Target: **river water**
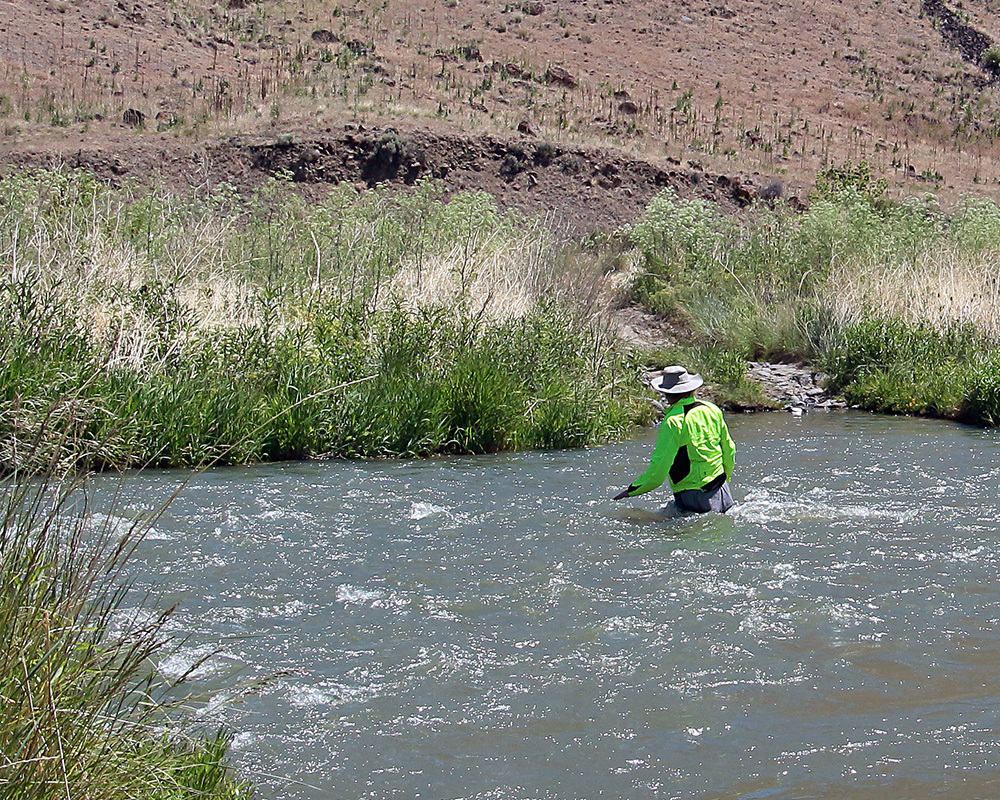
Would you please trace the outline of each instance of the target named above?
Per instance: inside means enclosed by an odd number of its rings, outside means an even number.
[[[185,685],[201,718],[234,729],[233,760],[266,799],[329,800],[348,798],[553,798],[968,798],[1000,795],[1000,581],[1000,434],[936,421],[832,412],[795,418],[785,413],[729,417],[737,446],[736,507],[726,516],[663,518],[654,512],[669,499],[665,490],[618,504],[609,499],[645,467],[656,433],[650,430],[624,443],[589,450],[416,461],[295,463],[214,471],[193,478],[157,523],[137,555],[140,584],[162,605],[181,602],[170,629],[185,640],[158,661],[158,670],[172,678],[191,671]],[[127,517],[178,487],[178,473],[148,473],[129,479]]]

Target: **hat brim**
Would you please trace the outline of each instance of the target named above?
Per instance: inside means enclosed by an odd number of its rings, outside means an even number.
[[[687,380],[679,382],[666,389],[662,387],[664,376],[661,375],[653,379],[650,383],[651,388],[662,394],[682,394],[696,389],[702,386],[704,381],[700,374],[694,374],[688,376]]]

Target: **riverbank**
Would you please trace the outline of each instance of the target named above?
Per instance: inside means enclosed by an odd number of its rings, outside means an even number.
[[[669,341],[650,350],[650,361],[688,363],[712,373],[723,397],[746,392],[747,362],[801,364],[827,376],[825,388],[851,405],[869,410],[942,417],[990,427],[1000,420],[1000,362],[994,352],[1000,337],[1000,210],[995,204],[971,198],[955,212],[945,213],[930,200],[902,204],[883,200],[884,185],[862,164],[829,171],[818,178],[816,193],[806,211],[794,212],[783,206],[757,205],[751,213],[731,218],[705,202],[680,198],[668,189],[656,197],[630,230],[630,238],[642,255],[643,271],[633,285],[632,301],[663,320],[673,331]]]
[[[0,248],[11,265],[0,286],[0,308],[8,324],[0,333],[0,470],[39,469],[54,458],[80,468],[184,467],[322,457],[389,457],[583,446],[621,437],[646,415],[634,357],[610,333],[605,312],[632,272],[632,257],[568,238],[514,212],[503,212],[482,192],[443,198],[439,186],[424,182],[408,193],[365,192],[344,184],[319,204],[307,204],[281,180],[245,197],[223,184],[207,195],[114,189],[79,171],[13,174],[1,180]],[[56,429],[66,435],[39,439],[39,431]]]
[[[1000,418],[1000,365],[991,350],[1000,332],[1000,210],[974,201],[950,217],[931,207],[882,203],[867,173],[860,168],[821,180],[824,190],[805,211],[765,203],[738,217],[725,216],[714,206],[664,190],[633,225],[583,240],[497,205],[482,192],[445,197],[432,181],[401,193],[342,186],[312,205],[278,179],[246,197],[223,183],[206,195],[110,187],[79,171],[22,172],[1,179],[0,249],[11,266],[0,287],[0,305],[9,324],[0,333],[0,465],[5,471],[41,469],[53,458],[84,468],[176,467],[323,457],[386,457],[583,446],[619,438],[651,416],[640,377],[676,362],[703,373],[720,404],[739,409],[834,406],[833,397],[872,410],[933,415],[990,425]],[[785,376],[771,367],[764,391],[746,363],[802,364],[810,371]],[[65,431],[39,440],[39,430]]]

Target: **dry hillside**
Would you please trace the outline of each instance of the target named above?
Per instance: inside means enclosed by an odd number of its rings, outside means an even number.
[[[515,206],[556,209],[589,226],[630,217],[660,185],[728,202],[746,202],[760,192],[804,196],[818,169],[864,159],[888,179],[893,193],[936,192],[946,203],[968,192],[1000,194],[1000,108],[998,84],[980,57],[1000,35],[998,0],[784,0],[766,3],[753,0],[273,0],[0,0],[0,161],[37,164],[58,161],[87,165],[114,179],[127,176],[193,183],[223,179],[251,184],[278,167],[318,191],[330,181],[410,181],[431,174],[454,188],[485,188]]]

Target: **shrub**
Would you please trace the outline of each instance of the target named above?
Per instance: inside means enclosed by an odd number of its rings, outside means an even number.
[[[956,325],[942,331],[925,324],[909,325],[897,319],[869,318],[844,329],[841,341],[829,352],[824,365],[830,376],[829,388],[843,392],[848,401],[870,410],[931,415],[955,418],[963,413],[969,373],[982,359],[988,345],[971,326]]]
[[[994,44],[986,48],[980,55],[979,62],[982,68],[995,77],[1000,75],[1000,46]]]
[[[966,382],[964,402],[960,411],[960,418],[969,423],[981,425],[996,426],[1000,425],[1000,355],[994,353],[972,370]]]
[[[819,173],[816,179],[816,193],[818,197],[828,200],[836,200],[851,194],[861,197],[872,204],[883,196],[888,187],[887,179],[874,177],[869,163],[861,159],[856,165],[849,161],[838,167],[831,167]]]

